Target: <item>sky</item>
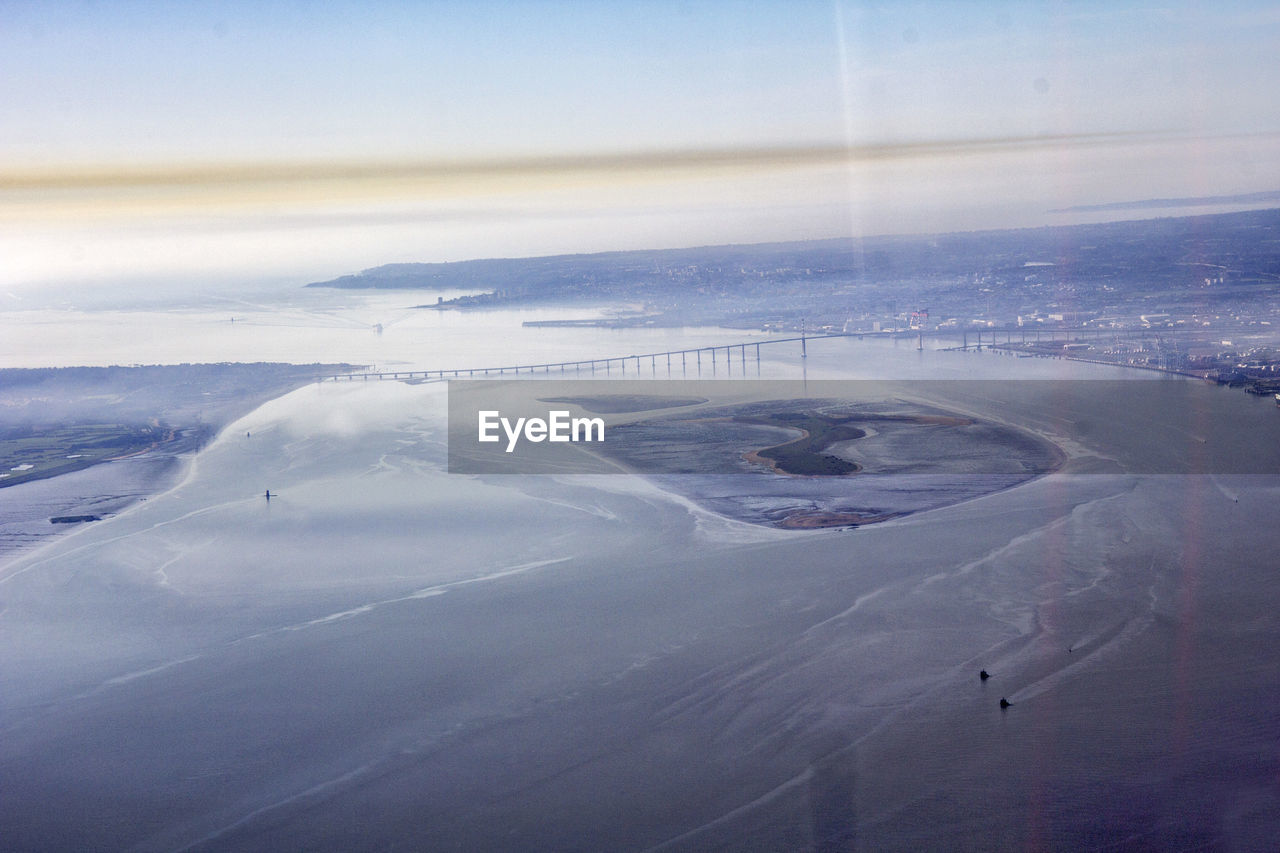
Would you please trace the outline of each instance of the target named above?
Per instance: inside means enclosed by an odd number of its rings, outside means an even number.
[[[12,294],[54,283],[268,277],[308,281],[393,262],[1027,226],[1069,221],[1049,211],[1075,205],[1280,190],[1280,9],[1269,3],[703,2],[227,3],[0,2],[0,290]]]

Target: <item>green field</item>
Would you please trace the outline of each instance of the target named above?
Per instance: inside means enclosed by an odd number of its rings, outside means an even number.
[[[50,477],[87,467],[100,462],[142,451],[172,437],[172,432],[164,426],[87,423],[40,427],[10,427],[0,430],[0,488],[32,480]]]
[[[132,366],[0,369],[0,487],[56,476],[154,448],[171,456],[196,450],[221,427],[269,400],[323,376],[353,369],[351,364],[222,363]]]

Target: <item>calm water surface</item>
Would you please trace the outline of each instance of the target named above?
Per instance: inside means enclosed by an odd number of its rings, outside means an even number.
[[[1143,443],[1078,426],[1108,411],[986,409],[1061,442],[1069,468],[1012,490],[857,531],[788,532],[733,522],[634,477],[466,477],[445,473],[443,384],[366,383],[310,386],[269,403],[232,426],[185,467],[171,489],[0,566],[0,833],[14,849],[482,849],[486,850],[929,849],[1260,849],[1280,834],[1280,667],[1278,482],[1272,476],[1143,474]],[[746,339],[727,330],[522,329],[523,314],[407,312],[405,294],[306,294],[295,302],[103,314],[62,309],[2,317],[7,365],[225,360],[356,361],[424,367],[611,355]],[[789,344],[765,349],[758,373],[767,378],[1103,378],[1123,371],[1064,362],[916,351],[911,343],[813,342],[803,364]],[[1200,439],[1225,442],[1246,423],[1280,448],[1280,423],[1268,427],[1256,399],[1226,391],[1199,418]]]

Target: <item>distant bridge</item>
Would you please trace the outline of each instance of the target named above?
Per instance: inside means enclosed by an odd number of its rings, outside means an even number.
[[[921,349],[925,338],[951,338],[960,340],[959,346],[938,348],[944,351],[980,350],[1003,344],[1060,341],[1064,342],[1175,335],[1194,333],[1212,336],[1244,333],[1248,329],[1206,328],[1200,327],[1111,329],[1095,328],[1050,328],[1014,326],[994,328],[828,332],[719,345],[603,358],[520,364],[493,367],[419,370],[367,371],[319,376],[316,381],[395,380],[422,380],[514,374],[551,373],[602,374],[639,375],[647,365],[651,376],[662,366],[668,371],[710,368],[715,373],[722,364],[732,374],[735,362],[745,376],[750,349],[758,370],[762,347],[799,342],[802,357],[807,356],[807,341],[834,338],[915,339]]]
[[[700,371],[704,364],[716,371],[722,364],[732,373],[735,360],[745,375],[748,350],[754,350],[753,359],[758,367],[761,356],[760,347],[788,343],[799,343],[802,357],[807,355],[807,342],[816,339],[854,336],[849,334],[834,334],[824,333],[703,347],[637,354],[625,356],[552,362],[518,364],[495,367],[428,370],[369,371],[321,376],[317,380],[420,380],[493,375],[568,372],[612,375],[616,369],[619,376],[627,376],[629,363],[633,374],[639,374],[647,363],[651,373],[656,373],[660,362],[670,371],[678,367],[683,371],[692,368]]]

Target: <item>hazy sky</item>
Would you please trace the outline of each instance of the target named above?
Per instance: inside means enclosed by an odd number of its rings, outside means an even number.
[[[1061,220],[1047,210],[1076,204],[1280,189],[1280,9],[1269,3],[1177,3],[1147,6],[1108,3],[608,2],[326,3],[15,3],[0,0],[0,285],[10,290],[58,279],[264,274],[327,277],[386,262],[1042,224]]]

